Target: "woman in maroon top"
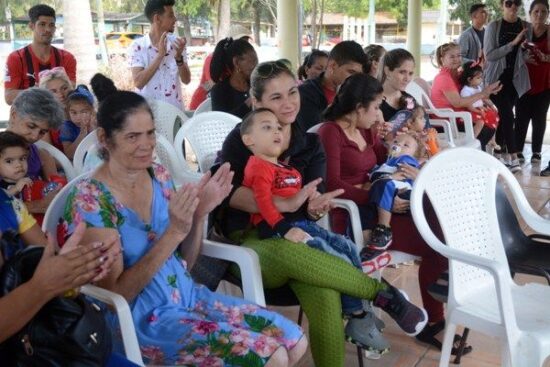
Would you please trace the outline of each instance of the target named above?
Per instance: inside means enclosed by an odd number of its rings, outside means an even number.
[[[370,130],[379,115],[379,107],[382,102],[382,87],[377,80],[364,74],[357,74],[348,78],[340,88],[334,101],[325,112],[326,123],[319,129],[319,135],[326,152],[327,164],[327,174],[326,183],[328,191],[342,188],[346,191],[340,198],[352,200],[361,207],[367,204],[369,195],[369,173],[377,163],[385,162],[387,152],[378,135]],[[447,260],[430,248],[418,233],[410,215],[405,215],[409,208],[409,201],[395,197],[393,212],[401,215],[393,215],[391,222],[393,240],[390,249],[400,251],[422,257],[422,261],[419,270],[419,280],[422,300],[429,317],[429,326],[416,337],[420,340],[434,344],[438,342],[435,338],[444,328],[445,323],[442,304],[434,299],[427,291],[427,287],[436,281],[439,276],[447,267]],[[395,175],[395,178],[415,178],[418,173],[417,169],[404,164]],[[339,217],[336,213],[333,225],[336,232],[341,232],[345,227],[345,217]]]
[[[536,0],[531,3],[529,14],[533,25],[532,51],[535,61],[527,63],[531,85],[531,89],[519,99],[516,109],[516,122],[515,126],[516,140],[518,151],[522,154],[530,120],[532,120],[532,152],[531,163],[540,163],[541,159],[541,152],[543,139],[546,127],[546,118],[550,101],[550,40],[547,22],[549,13],[548,0]]]

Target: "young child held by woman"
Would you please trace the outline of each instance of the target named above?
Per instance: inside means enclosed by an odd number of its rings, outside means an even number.
[[[392,232],[390,226],[392,215],[391,211],[396,196],[409,200],[413,182],[411,179],[405,178],[399,167],[404,164],[419,168],[424,155],[424,146],[419,136],[411,132],[395,136],[389,150],[389,156],[387,161],[370,173],[371,185],[369,191],[369,201],[376,209],[377,223],[374,228],[368,245],[362,249],[361,254],[362,265],[364,272],[371,273],[387,265],[391,259],[388,253],[381,255],[392,243]]]
[[[274,196],[285,198],[294,198],[301,207],[304,202],[317,193],[315,188],[320,182],[320,178],[303,187],[301,175],[296,169],[278,161],[278,157],[283,153],[284,139],[281,126],[276,117],[269,109],[262,108],[251,112],[244,119],[240,127],[242,140],[254,155],[250,157],[245,168],[243,185],[252,189],[260,212],[251,216],[251,221],[258,229],[260,238],[267,238],[279,236],[296,243],[296,246],[309,246],[338,257],[360,269],[361,265],[356,245],[346,237],[329,232],[307,218],[307,214],[301,210],[291,213],[280,214],[274,203]],[[349,320],[346,326],[346,335],[349,340],[367,350],[382,354],[389,350],[389,344],[380,331],[383,327],[372,311],[366,311],[362,301],[354,297],[342,295],[342,308],[345,315]],[[424,311],[403,298],[401,307],[414,316],[414,324],[420,325],[424,322]],[[375,299],[372,304],[385,310],[387,309]],[[407,328],[400,324],[403,329]]]
[[[9,131],[0,132],[0,187],[6,191],[9,195],[17,197],[21,199],[21,193],[24,188],[32,186],[32,180],[27,175],[27,171],[28,165],[27,161],[28,155],[28,145],[24,138],[16,134]]]
[[[489,132],[494,134],[488,144],[494,148],[498,149],[495,140],[494,132],[495,132],[498,125],[499,117],[496,107],[489,98],[476,100],[468,109],[472,113],[472,117],[474,124],[474,131],[477,135],[482,129],[484,125],[490,129]],[[460,79],[460,84],[463,86],[460,93],[461,97],[468,97],[482,92],[483,72],[481,65],[477,62],[470,61],[464,64],[462,68],[463,70]]]

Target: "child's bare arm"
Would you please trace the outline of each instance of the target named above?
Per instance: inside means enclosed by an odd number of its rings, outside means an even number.
[[[7,190],[8,193],[13,196],[18,194],[22,191],[25,186],[29,186],[32,185],[32,181],[29,177],[24,177],[16,182],[14,185],[10,186]]]

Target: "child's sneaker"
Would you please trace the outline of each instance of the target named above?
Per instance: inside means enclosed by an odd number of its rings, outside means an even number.
[[[380,224],[378,224],[374,228],[369,242],[367,246],[372,249],[381,250],[385,250],[391,245],[392,239],[392,235],[391,228]]]
[[[345,327],[345,334],[347,340],[359,346],[369,352],[369,355],[374,359],[388,352],[390,348],[390,344],[381,333],[376,326],[373,313],[365,313],[365,316],[360,318],[354,317],[350,318]]]
[[[531,159],[531,163],[540,163],[542,158],[541,155],[541,153],[533,153]]]
[[[388,284],[388,289],[378,292],[373,302],[373,305],[381,308],[391,316],[405,333],[410,336],[414,336],[421,332],[428,322],[428,318],[425,309],[416,306],[408,301],[408,298],[404,292]]]
[[[521,164],[525,163],[525,158],[523,154],[524,153],[517,153],[517,158],[519,162],[519,164]]]
[[[387,266],[391,261],[391,257],[390,253],[384,250],[379,250],[366,247],[362,249],[360,254],[361,258],[361,262],[363,273],[370,274],[383,268]]]

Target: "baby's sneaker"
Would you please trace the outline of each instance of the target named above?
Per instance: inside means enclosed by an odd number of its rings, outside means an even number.
[[[390,344],[377,328],[373,313],[369,312],[366,312],[363,317],[354,317],[350,318],[345,327],[345,331],[346,339],[367,351],[367,357],[373,359],[377,359],[382,355],[388,352],[390,348]]]
[[[391,245],[392,239],[392,235],[391,228],[381,224],[377,224],[374,228],[369,242],[367,246],[372,249],[381,250],[385,250]]]

